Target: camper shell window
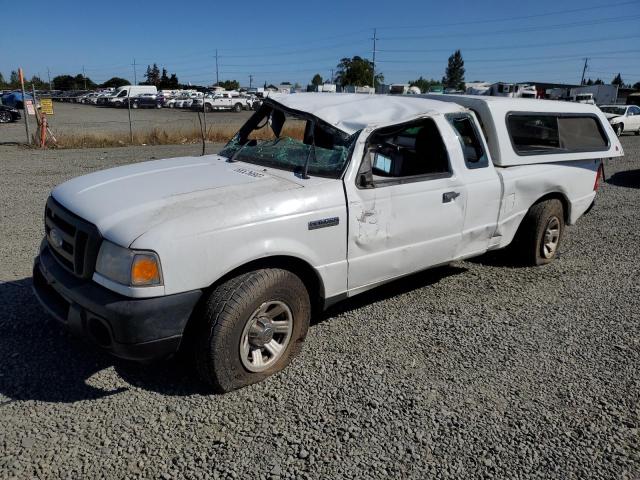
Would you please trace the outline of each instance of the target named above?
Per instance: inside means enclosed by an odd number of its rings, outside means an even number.
[[[508,132],[515,152],[519,155],[531,155],[604,151],[608,150],[609,142],[596,115],[554,113],[520,112],[509,112],[506,119]]]

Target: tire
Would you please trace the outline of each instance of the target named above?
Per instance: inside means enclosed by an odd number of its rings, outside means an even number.
[[[136,109],[139,107],[138,103],[136,102],[132,102],[131,104],[131,108]]]
[[[640,126],[637,131],[636,129],[635,135],[638,136],[640,135]]]
[[[161,109],[163,106],[161,103],[156,103],[156,109]]]
[[[514,249],[515,259],[521,264],[538,266],[550,263],[557,255],[565,229],[563,204],[557,199],[551,199],[534,204],[525,217],[514,239]]]
[[[207,104],[205,104],[205,112],[209,113],[213,111],[213,109],[211,105]]]
[[[10,112],[6,111],[0,111],[0,123],[9,123],[12,121],[12,117]]]
[[[234,106],[233,111],[237,113],[241,112],[243,107],[241,103],[236,103]]]
[[[618,137],[620,137],[622,134],[624,130],[624,127],[622,123],[618,123],[615,128],[615,132]]]
[[[217,287],[203,304],[193,320],[197,322],[193,330],[193,352],[196,368],[201,379],[215,391],[220,393],[227,392],[258,382],[284,369],[300,351],[308,330],[311,311],[309,295],[305,286],[298,276],[287,270],[272,268],[249,272],[231,279]]]

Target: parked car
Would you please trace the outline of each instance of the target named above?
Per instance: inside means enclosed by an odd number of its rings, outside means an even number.
[[[14,122],[22,117],[20,112],[17,108],[5,105],[0,105],[0,123],[7,123]]]
[[[121,107],[125,105],[125,99],[128,97],[135,97],[147,93],[157,95],[157,89],[155,86],[141,85],[128,85],[124,86],[118,87],[114,93],[108,98],[107,103],[110,106],[117,107]]]
[[[626,132],[633,132],[637,135],[640,135],[640,107],[633,105],[604,105],[599,107],[604,113],[613,128],[618,136]]]
[[[201,378],[218,391],[230,391],[261,380],[285,367],[300,350],[313,314],[337,302],[415,272],[512,245],[522,263],[543,266],[556,258],[567,224],[572,225],[593,205],[601,171],[601,159],[624,155],[621,145],[603,113],[594,105],[506,98],[438,95],[437,99],[401,96],[303,93],[270,97],[218,155],[176,158],[121,166],[69,180],[53,190],[44,210],[45,236],[34,264],[33,285],[40,302],[64,325],[117,356],[145,361],[173,355],[181,347],[192,356]]]
[[[191,109],[202,110],[204,100],[204,107],[205,111],[210,112],[216,110],[223,110],[239,112],[243,110],[247,110],[251,109],[251,105],[247,97],[229,92],[222,93],[215,93],[217,94],[207,96],[203,99],[194,99]]]
[[[126,108],[127,106],[127,100],[130,104],[131,108],[135,109],[142,108],[162,108],[162,100],[158,98],[157,94],[149,93],[145,93],[134,97],[129,97],[124,99],[122,106]]]

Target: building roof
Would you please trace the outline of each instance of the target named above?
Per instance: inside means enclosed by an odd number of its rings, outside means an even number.
[[[295,93],[297,94],[270,95],[269,98],[289,109],[306,112],[311,114],[349,134],[352,134],[369,126],[408,121],[421,115],[430,114],[443,114],[463,111],[464,108],[453,103],[421,98],[414,96],[406,96],[329,93]]]

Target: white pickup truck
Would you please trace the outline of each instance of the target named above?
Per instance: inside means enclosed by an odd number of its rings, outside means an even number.
[[[603,113],[594,106],[554,101],[468,96],[394,96],[313,93],[277,96],[267,99],[219,155],[168,159],[128,165],[75,178],[55,188],[45,206],[45,237],[34,265],[34,289],[41,302],[60,322],[117,356],[145,361],[165,357],[181,349],[193,356],[198,373],[216,391],[229,391],[258,381],[284,368],[300,350],[313,312],[402,276],[514,244],[523,263],[542,265],[555,258],[566,226],[575,223],[593,204],[600,177],[601,159],[624,155],[621,145]]]
[[[203,110],[203,100],[204,102],[204,109],[208,112],[224,110],[237,112],[241,112],[243,110],[252,110],[252,103],[248,97],[243,96],[229,92],[223,92],[205,96],[204,99],[195,100],[191,107],[193,110]]]

